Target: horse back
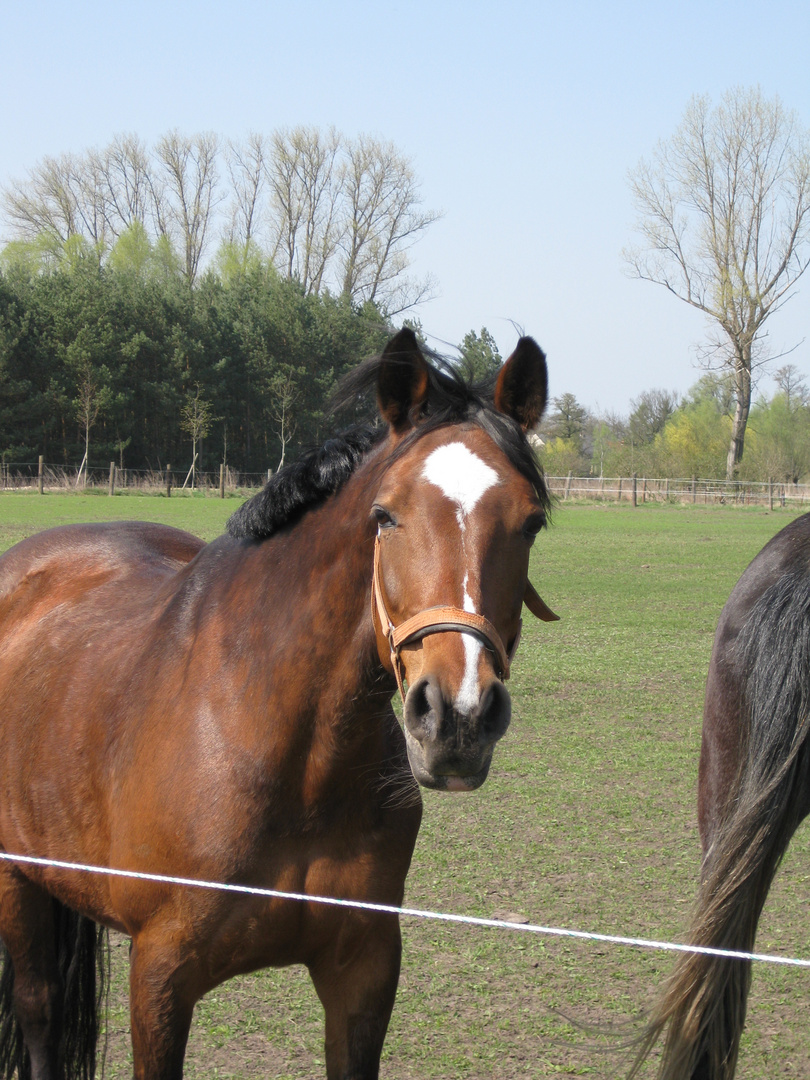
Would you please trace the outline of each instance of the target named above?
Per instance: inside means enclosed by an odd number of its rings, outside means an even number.
[[[102,584],[138,579],[143,586],[151,579],[155,586],[190,562],[204,546],[204,542],[184,531],[165,526],[138,522],[61,526],[35,535],[20,542],[0,557],[0,637],[13,632],[18,622],[38,617],[50,609],[78,604]]]

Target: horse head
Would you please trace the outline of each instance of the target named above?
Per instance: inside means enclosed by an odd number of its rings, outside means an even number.
[[[529,553],[534,539],[545,523],[548,497],[524,434],[540,420],[548,397],[545,356],[533,340],[524,336],[498,375],[492,403],[474,404],[462,418],[449,419],[430,411],[429,398],[438,374],[427,364],[411,331],[403,330],[387,345],[378,371],[377,396],[380,413],[389,426],[392,450],[373,501],[372,513],[376,526],[373,615],[381,663],[395,675],[404,699],[404,724],[409,763],[416,779],[426,787],[455,791],[474,790],[486,780],[495,743],[504,735],[510,722],[511,701],[504,684],[519,639],[523,600],[539,618],[555,619],[528,582]]]

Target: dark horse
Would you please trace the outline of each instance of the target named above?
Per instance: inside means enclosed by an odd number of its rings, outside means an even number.
[[[704,855],[701,884],[688,943],[703,947],[752,952],[758,921],[773,878],[795,830],[810,809],[810,514],[789,524],[771,540],[746,569],[724,607],[716,633],[707,682],[699,775],[698,816]],[[643,1052],[631,1075],[666,1028],[660,1077],[672,1080],[730,1080],[735,1071],[750,983],[751,961],[688,953],[677,963],[643,1042]]]
[[[488,394],[476,392],[451,373],[428,363],[407,329],[351,378],[344,399],[374,390],[383,424],[350,431],[282,471],[229,520],[228,534],[207,545],[185,532],[149,524],[69,525],[26,539],[0,559],[0,845],[5,853],[399,906],[421,818],[418,786],[470,791],[485,781],[494,745],[510,724],[510,699],[503,685],[518,638],[523,600],[539,617],[554,618],[526,580],[530,548],[547,515],[549,496],[524,433],[541,417],[548,396],[545,357],[533,340],[523,337]],[[331,1078],[375,1078],[398,981],[401,945],[396,915],[117,877],[0,860],[0,933],[9,959],[3,976],[0,1060],[5,1074],[47,1080],[94,1075],[98,952],[106,926],[131,937],[130,1002],[135,1077],[157,1080],[180,1077],[194,1004],[209,990],[234,975],[269,965],[306,964],[325,1011],[326,1074]],[[390,704],[397,682],[408,684],[402,733]]]

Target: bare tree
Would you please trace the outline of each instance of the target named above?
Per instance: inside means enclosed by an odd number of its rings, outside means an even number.
[[[664,428],[675,412],[678,406],[678,396],[676,392],[659,389],[654,389],[642,392],[637,398],[630,399],[631,412],[627,425],[628,433],[637,445],[650,444]]]
[[[244,143],[228,142],[226,160],[232,191],[230,241],[247,250],[256,237],[260,223],[263,193],[266,186],[266,174],[268,154],[265,135],[252,132]]]
[[[774,378],[780,390],[785,396],[788,409],[795,407],[807,405],[810,398],[810,391],[803,375],[796,365],[788,364],[779,368],[774,374]]]
[[[65,154],[57,158],[47,157],[31,170],[26,181],[12,182],[2,193],[4,215],[16,236],[31,241],[50,236],[57,245],[65,245],[72,237],[81,237],[94,247],[99,260],[107,253],[116,239],[136,222],[144,224],[149,220],[159,225],[165,218],[162,189],[145,148],[134,136],[118,136],[103,151],[91,150],[82,155]]]
[[[347,163],[344,182],[345,222],[341,231],[343,237],[342,292],[356,302],[369,300],[383,303],[392,315],[427,298],[433,287],[432,281],[404,284],[403,275],[408,263],[406,252],[424,230],[440,217],[437,213],[421,210],[418,185],[411,162],[400,154],[392,143],[362,135],[347,147]]]
[[[137,222],[144,225],[162,214],[153,205],[156,192],[152,176],[152,166],[147,148],[136,135],[117,135],[102,152],[91,151],[89,156],[100,179],[100,186],[103,192],[105,218],[110,232],[117,237]]]
[[[77,396],[75,400],[75,409],[76,417],[82,426],[84,437],[84,455],[77,475],[76,488],[83,479],[86,488],[89,457],[90,433],[101,411],[109,405],[109,391],[105,388],[100,388],[89,361],[84,361],[78,373],[77,386]]]
[[[184,274],[192,285],[198,272],[216,202],[218,177],[217,162],[219,147],[218,137],[207,132],[189,139],[175,131],[161,137],[156,148],[157,159],[163,168],[167,183],[168,221],[177,231],[184,260]]]
[[[99,259],[104,254],[109,244],[110,238],[105,211],[105,201],[103,187],[103,179],[96,160],[91,154],[83,158],[70,156],[67,181],[73,197],[78,226],[75,232],[89,240],[96,249]]]
[[[181,412],[181,429],[191,436],[193,453],[192,462],[189,472],[192,482],[192,490],[195,490],[196,472],[196,466],[202,440],[207,436],[212,425],[218,418],[213,415],[213,405],[202,396],[201,386],[197,384],[194,393],[189,392]]]
[[[301,392],[296,384],[293,372],[289,370],[279,372],[271,381],[271,390],[273,394],[273,403],[270,410],[281,445],[281,456],[278,466],[277,471],[284,467],[285,461],[286,447],[295,433],[297,426],[295,407],[302,397]]]
[[[268,176],[274,209],[273,222],[273,259],[283,272],[298,279],[307,293],[321,291],[327,266],[335,252],[339,237],[337,231],[337,207],[341,192],[341,173],[337,161],[341,143],[338,135],[333,128],[324,134],[314,128],[299,127],[275,132],[272,141],[272,153],[268,166]]]
[[[57,158],[47,157],[28,174],[27,182],[14,181],[4,192],[5,216],[18,236],[31,240],[46,234],[62,245],[72,236],[83,236],[101,251],[106,241],[106,225],[101,180],[93,160],[66,154]]]
[[[704,355],[708,363],[727,368],[733,375],[735,406],[726,475],[730,480],[743,455],[746,426],[750,408],[753,370],[765,360],[763,323],[785,303],[810,261],[807,242],[810,223],[810,144],[807,133],[777,99],[766,100],[758,89],[732,89],[714,109],[706,97],[694,97],[672,139],[657,146],[651,162],[642,161],[629,178],[644,244],[625,253],[632,275],[660,284],[710,318],[719,335]]]

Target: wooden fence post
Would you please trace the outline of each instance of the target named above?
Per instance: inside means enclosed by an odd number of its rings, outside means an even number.
[[[622,477],[618,477],[617,502],[621,502],[622,496]]]
[[[224,463],[221,463],[220,468],[220,483],[219,481],[220,496],[223,500],[225,497],[225,467]]]
[[[637,507],[637,474],[633,472],[632,481],[632,505],[634,508]]]
[[[110,464],[109,475],[109,496],[114,496],[115,490],[115,462],[111,460]]]
[[[573,473],[570,471],[567,477],[564,495],[564,500],[569,498],[572,480]]]
[[[171,475],[171,465],[167,463],[166,470],[166,491],[167,497],[171,497],[172,478]]]
[[[38,462],[38,488],[39,494],[44,494],[44,460],[42,455],[39,455]]]

